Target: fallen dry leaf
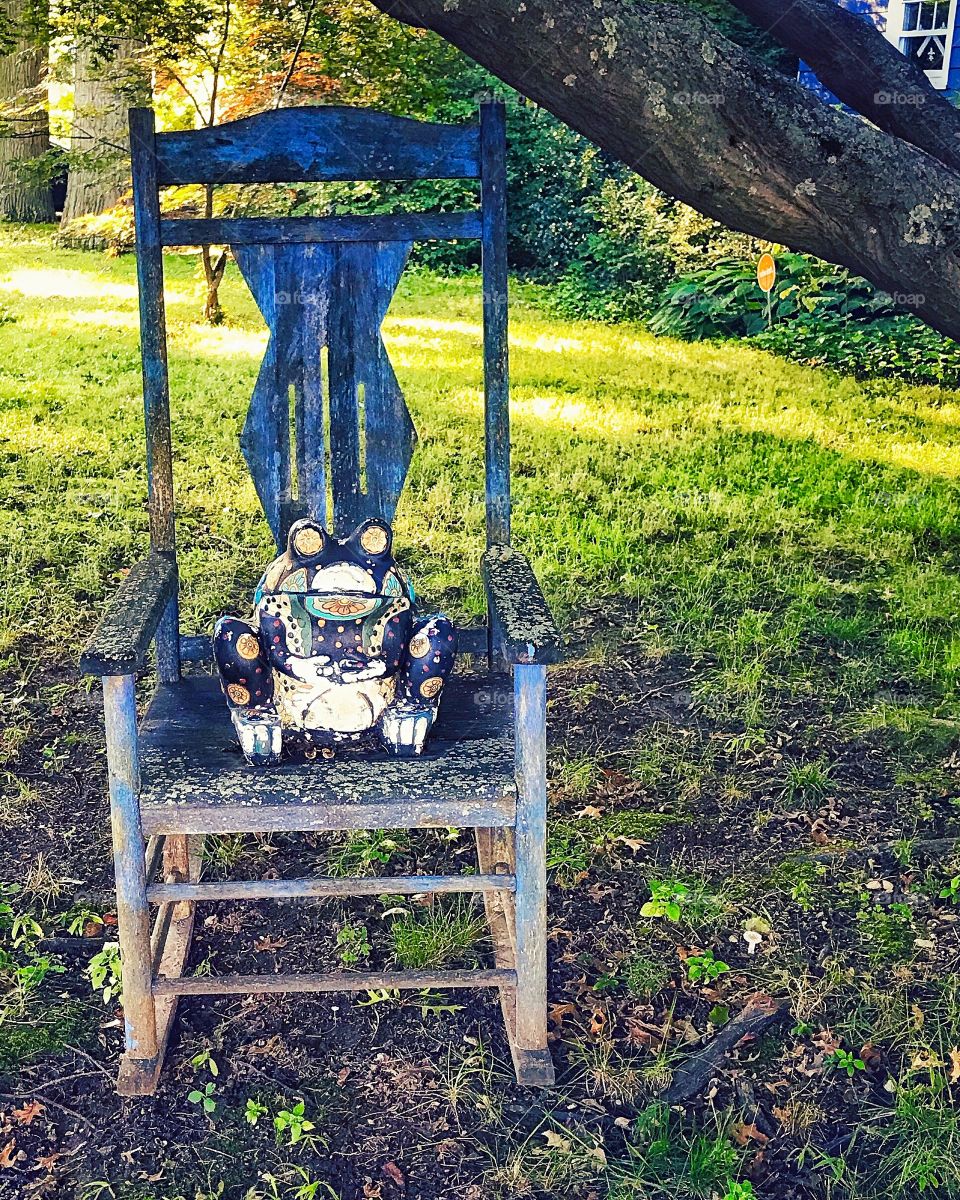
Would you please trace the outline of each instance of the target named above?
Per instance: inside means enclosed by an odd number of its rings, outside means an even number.
[[[258,939],[254,944],[254,952],[261,952],[274,951],[285,947],[289,939],[283,938],[276,938],[268,935]]]
[[[570,1151],[572,1144],[570,1140],[564,1138],[556,1132],[552,1130],[545,1130],[543,1133],[548,1149],[556,1149],[566,1153]]]
[[[734,1140],[741,1146],[745,1146],[752,1142],[756,1142],[761,1145],[765,1145],[769,1141],[769,1137],[757,1128],[756,1124],[741,1124],[733,1128],[732,1133]]]
[[[8,1169],[13,1167],[16,1153],[16,1148],[15,1141],[12,1139],[0,1149],[0,1169]]]
[[[574,813],[575,817],[588,817],[592,819],[600,819],[603,815],[603,810],[593,805],[587,805]]]
[[[558,1003],[550,1006],[548,1010],[548,1022],[555,1024],[558,1028],[562,1028],[566,1016],[574,1016],[579,1012],[578,1008],[574,1003]]]
[[[859,1056],[868,1068],[881,1065],[882,1055],[873,1043],[868,1041],[860,1049]]]
[[[951,1064],[951,1070],[949,1080],[952,1085],[960,1081],[960,1049],[952,1048],[949,1053]]]
[[[16,1108],[12,1110],[12,1115],[19,1124],[30,1125],[34,1119],[44,1111],[44,1107],[38,1100],[32,1100],[19,1109]]]
[[[388,1161],[381,1169],[382,1173],[391,1183],[400,1188],[406,1188],[406,1180],[404,1174],[396,1163],[392,1161]]]

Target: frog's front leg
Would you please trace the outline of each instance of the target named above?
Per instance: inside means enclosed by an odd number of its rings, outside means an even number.
[[[256,626],[237,618],[223,617],[216,623],[213,642],[214,654],[233,724],[246,760],[253,765],[261,766],[279,763],[282,751],[282,732],[280,719],[275,706],[273,678],[269,657]]]
[[[433,614],[414,622],[410,639],[398,672],[396,699],[389,705],[380,718],[381,735],[388,748],[399,756],[419,755],[423,750],[428,735],[437,715],[441,692],[453,666],[456,650],[456,631],[451,621],[441,614]]]

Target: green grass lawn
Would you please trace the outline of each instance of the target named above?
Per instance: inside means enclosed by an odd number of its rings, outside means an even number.
[[[570,950],[558,934],[550,1000],[577,1008],[557,1043],[564,1065],[557,1105],[516,1122],[497,1107],[508,1084],[469,1054],[445,1076],[446,1126],[484,1152],[465,1176],[476,1196],[747,1197],[732,1186],[752,1171],[758,1196],[960,1195],[960,1128],[948,1055],[960,1042],[960,998],[942,989],[957,967],[950,880],[960,868],[953,845],[960,638],[960,395],[941,389],[836,377],[733,344],[689,346],[634,329],[557,320],[536,287],[515,284],[510,307],[515,543],[530,555],[576,652],[553,676],[551,922],[573,932]],[[75,731],[63,714],[85,690],[74,663],[104,598],[147,546],[134,260],[54,248],[44,230],[0,231],[0,719],[0,816],[11,832],[0,870],[45,929],[57,925],[83,878],[76,829],[50,828],[43,809],[70,766],[103,789],[95,728]],[[205,631],[221,611],[244,610],[271,545],[237,443],[266,338],[256,310],[232,265],[223,288],[226,324],[202,326],[197,262],[188,255],[169,258],[167,304],[184,632]],[[386,320],[385,339],[421,437],[395,527],[420,592],[460,617],[482,611],[477,565],[483,544],[481,325],[479,280],[408,273]],[[796,1028],[764,1059],[780,1126],[753,1139],[748,1102],[727,1096],[674,1122],[654,1096],[690,1040],[677,1014],[701,1036],[754,989],[790,996]],[[196,1180],[116,1192],[117,1200],[217,1195],[215,1165],[204,1193]],[[652,882],[678,895],[682,920],[639,921]],[[7,959],[0,962],[11,1029],[33,1012]],[[364,842],[340,852],[367,867],[416,852],[404,841],[363,862]],[[731,972],[718,982],[683,967],[709,949]],[[832,1039],[853,1052],[879,1046],[886,1059],[846,1070]],[[17,845],[25,823],[47,831],[42,863]],[[370,952],[366,928],[344,925],[338,946]],[[769,1142],[766,1159],[791,1167],[770,1183],[752,1155]],[[69,1028],[31,1045],[56,1049],[75,1036]],[[668,691],[686,696],[667,715],[655,706]],[[260,855],[264,848],[237,842],[219,852]],[[755,928],[765,940],[755,956],[741,938]],[[0,1011],[0,1067],[11,1062]],[[182,1081],[191,1071],[189,1053],[169,1073]],[[77,811],[77,829],[102,819]],[[603,932],[612,910],[620,932]]]
[[[725,689],[746,699],[771,686],[810,687],[812,663],[797,666],[798,649],[816,651],[816,685],[845,701],[863,696],[893,671],[932,698],[953,697],[960,664],[956,559],[960,516],[960,404],[956,395],[933,388],[843,379],[740,348],[660,341],[630,328],[556,321],[539,310],[534,288],[514,288],[511,335],[516,542],[533,557],[562,619],[600,611],[609,595],[635,599],[644,637],[668,649],[709,656]],[[0,300],[8,322],[0,327],[0,435],[4,459],[0,536],[6,569],[1,650],[14,671],[39,654],[60,660],[74,653],[96,604],[146,545],[134,261],[52,249],[45,234],[28,232],[0,239]],[[188,256],[168,259],[170,360],[185,630],[206,628],[225,605],[242,603],[269,553],[268,536],[238,448],[239,432],[266,339],[257,311],[233,270],[223,291],[229,322],[218,329],[199,325],[196,263]],[[408,274],[386,323],[386,338],[421,437],[397,520],[400,549],[414,563],[421,589],[459,613],[480,611],[481,595],[474,566],[482,547],[482,411],[478,281]],[[742,711],[750,722],[762,721],[760,705]]]

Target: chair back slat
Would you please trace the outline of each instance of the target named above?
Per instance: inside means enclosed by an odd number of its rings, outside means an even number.
[[[219,126],[156,134],[157,172],[160,185],[207,183],[219,184],[447,178],[476,178],[480,176],[478,127],[425,123],[371,110],[334,106],[316,106],[270,111]]]
[[[131,112],[131,138],[141,280],[147,282],[143,337],[147,412],[166,416],[165,324],[162,303],[162,246],[228,245],[263,317],[270,336],[241,436],[241,447],[272,534],[280,547],[293,520],[310,514],[342,537],[366,517],[394,518],[417,439],[415,429],[380,330],[414,241],[437,238],[479,238],[483,261],[488,543],[509,538],[509,449],[506,404],[506,268],[504,226],[504,128],[500,103],[482,104],[480,122],[463,127],[422,123],[371,111],[324,106],[278,110],[201,131],[155,133],[151,111]],[[257,184],[267,182],[477,177],[480,182],[480,208],[471,211],[308,217],[159,218],[158,189],[168,183]],[[172,546],[172,534],[158,532],[158,547]],[[152,423],[152,446],[163,445]]]
[[[321,217],[259,218],[187,218],[165,219],[160,222],[161,241],[164,246],[189,246],[209,244],[266,244],[295,242],[408,241],[440,239],[472,239],[481,237],[481,219],[479,211],[454,211],[438,213],[414,213]]]

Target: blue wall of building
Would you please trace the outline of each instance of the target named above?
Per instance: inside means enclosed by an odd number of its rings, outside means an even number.
[[[872,22],[881,32],[885,31],[888,0],[838,0],[840,6]],[[946,92],[950,94],[960,93],[960,13],[955,24]],[[804,62],[799,64],[798,81],[816,93],[827,103],[838,104],[837,98],[822,85],[814,73]]]

